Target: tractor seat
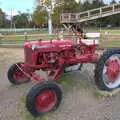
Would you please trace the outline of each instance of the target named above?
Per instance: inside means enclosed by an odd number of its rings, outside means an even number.
[[[86,33],[85,36],[86,39],[82,39],[81,42],[85,43],[87,45],[98,45],[99,44],[100,34],[101,33]]]
[[[99,45],[99,40],[97,39],[81,39],[81,42],[87,45]]]

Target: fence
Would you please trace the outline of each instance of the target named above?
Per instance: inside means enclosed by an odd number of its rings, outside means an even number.
[[[40,31],[41,29],[39,28],[0,28],[0,33],[5,33],[18,32],[27,32],[36,31]],[[42,28],[42,30],[43,32],[43,30],[47,30],[47,28]]]
[[[29,41],[36,41],[40,39],[45,40],[50,40],[57,39],[57,36],[55,34],[51,35],[45,34],[31,34],[33,35],[27,34],[23,34],[25,35],[1,35],[0,38],[0,47],[23,47],[24,42]],[[115,47],[120,47],[120,34],[112,34],[108,33],[110,34],[101,34],[100,42],[100,46],[99,46],[100,48]],[[63,39],[71,39],[72,36],[68,35],[65,35],[64,33]]]

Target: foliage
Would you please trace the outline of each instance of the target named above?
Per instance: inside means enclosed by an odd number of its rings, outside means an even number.
[[[110,4],[113,4],[117,2],[115,0],[111,0]]]
[[[53,3],[49,0],[35,0],[37,4],[36,3],[36,7],[32,15],[31,20],[29,20],[30,15],[27,13],[20,13],[19,11],[19,14],[14,16],[12,20],[14,27],[20,28],[35,27],[47,27],[48,15],[48,10],[51,9],[52,11],[52,15],[53,25],[58,27],[61,26],[60,21],[60,14],[63,13],[77,13],[88,10],[107,5],[102,1],[96,0],[93,1],[93,3],[89,3],[88,0],[85,2],[84,3],[84,4],[80,2],[81,3],[76,3],[75,0],[55,0],[54,9],[52,6]],[[119,14],[115,15],[114,15],[107,17],[96,20],[86,22],[81,25],[85,26],[90,27],[88,26],[106,27],[108,25],[112,25],[110,26],[116,27],[120,26],[120,15]],[[5,28],[10,27],[11,21],[6,18],[6,14],[0,8],[0,27],[3,28],[1,27]],[[112,4],[116,3],[116,0],[111,0],[110,4]],[[41,3],[39,2],[41,1]]]
[[[55,26],[57,26],[55,25],[60,26],[60,14],[63,13],[72,13],[84,11],[91,9],[101,7],[99,6],[104,6],[104,3],[100,1],[96,0],[94,0],[92,4],[87,1],[84,4],[80,3],[77,4],[74,0],[70,1],[72,0],[56,0],[56,4],[65,3],[60,5],[61,6],[56,6],[54,9],[54,11],[52,15],[53,25]],[[37,9],[40,8],[45,10],[47,9],[44,9],[43,5],[44,4],[46,6],[50,8],[52,3],[50,3],[50,0],[42,0],[40,1],[44,1],[43,4],[39,4],[38,5],[33,15],[34,17],[35,22],[36,24],[41,26],[41,25],[46,23],[44,22],[47,22],[45,18],[47,17],[47,14],[43,14],[45,13],[45,11],[39,10]],[[38,2],[39,2],[39,0],[35,0]],[[41,7],[39,6],[41,5]],[[94,21],[93,22],[94,24]]]
[[[4,27],[5,18],[5,14],[2,10],[1,8],[0,11],[0,27]]]
[[[17,28],[27,28],[28,26],[28,14],[24,13],[19,13],[19,14],[13,17],[13,22]]]
[[[60,24],[60,14],[62,13],[61,8],[62,7],[58,7],[54,9],[54,14],[52,15],[53,25],[55,26],[59,26]]]
[[[119,22],[120,18],[120,14],[116,14],[116,15],[109,16],[102,19],[103,21],[101,21],[103,27],[104,25],[106,28],[107,25],[111,25],[112,27],[116,27],[120,26],[120,20]],[[115,0],[111,0],[110,4],[115,4],[117,2]],[[103,20],[103,19],[104,19],[105,20]]]
[[[48,18],[47,17],[48,15],[46,11],[43,7],[39,6],[37,6],[37,7],[33,14],[33,20],[36,24],[38,26],[42,25],[41,26],[43,27],[47,25],[47,20]]]
[[[72,13],[76,12],[78,7],[76,2],[74,0],[70,1],[72,0],[64,0],[64,5],[62,7],[62,11],[65,13]]]

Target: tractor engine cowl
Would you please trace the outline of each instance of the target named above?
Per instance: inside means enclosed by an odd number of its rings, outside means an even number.
[[[52,41],[45,41],[37,42],[39,41],[33,42],[26,42],[24,45],[25,61],[26,64],[34,65],[39,64],[44,64],[42,63],[47,64],[47,63],[50,64],[55,64],[57,60],[57,55],[59,55],[59,53],[62,53],[60,52],[66,50],[71,49],[72,43],[72,41],[68,40],[61,41],[55,40]]]

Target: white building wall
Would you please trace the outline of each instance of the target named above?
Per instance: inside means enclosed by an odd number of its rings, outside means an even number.
[[[83,3],[86,1],[90,2],[91,3],[95,0],[79,0]],[[104,0],[100,0],[98,1],[102,1]]]

